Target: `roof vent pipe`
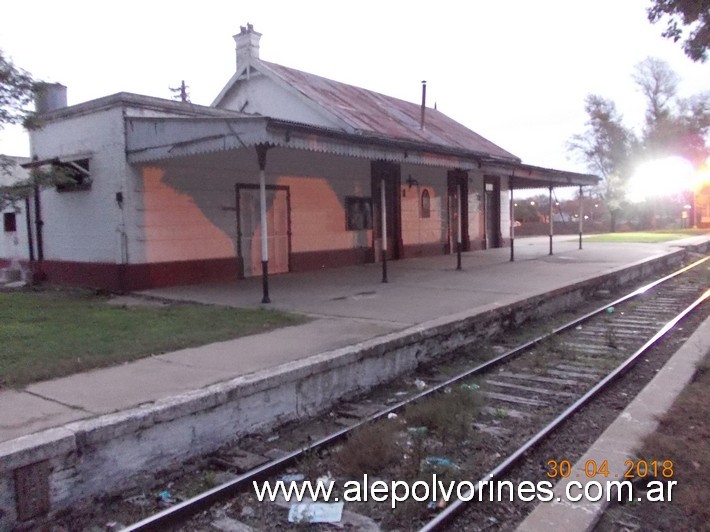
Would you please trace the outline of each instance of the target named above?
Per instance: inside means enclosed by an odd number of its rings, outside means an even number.
[[[426,98],[426,80],[422,80],[422,95],[421,112],[420,129],[423,130],[425,129],[425,120]]]

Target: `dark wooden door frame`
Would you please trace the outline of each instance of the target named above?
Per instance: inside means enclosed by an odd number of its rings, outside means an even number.
[[[501,218],[500,183],[500,177],[496,176],[484,176],[483,192],[484,194],[484,214],[483,218],[484,222],[484,236],[487,249],[502,247],[503,243],[500,218]],[[494,222],[493,228],[488,228],[489,214],[488,190],[487,186],[489,183],[494,187],[492,192],[494,204],[492,207],[494,211],[492,214]],[[489,242],[489,229],[492,229],[492,234],[494,239],[493,243]]]
[[[452,227],[451,218],[451,209],[452,199],[456,197],[460,184],[461,196],[461,204],[462,246],[462,251],[466,251],[470,250],[469,224],[468,199],[468,172],[463,170],[451,170],[447,172],[447,204],[448,208],[447,225],[448,237],[446,245],[446,253],[452,253],[456,251],[455,246],[452,248],[451,243],[456,241],[457,233],[457,227]]]
[[[237,247],[238,270],[239,278],[244,279],[244,271],[242,243],[240,200],[240,190],[244,189],[253,190],[257,190],[261,187],[257,184],[235,183],[236,215]],[[287,211],[287,241],[288,263],[288,271],[291,272],[292,236],[291,214],[290,187],[285,185],[266,185],[266,190],[286,191]]]
[[[371,188],[373,213],[380,213],[379,207],[380,203],[380,187],[382,179],[385,180],[387,208],[387,218],[388,234],[391,230],[392,249],[388,249],[388,259],[400,259],[403,254],[403,246],[401,216],[401,168],[399,164],[386,161],[371,161]],[[376,238],[382,237],[381,223],[375,221],[372,233],[373,237],[372,248],[374,253]]]

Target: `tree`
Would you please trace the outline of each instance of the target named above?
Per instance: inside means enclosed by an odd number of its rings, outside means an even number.
[[[0,130],[10,124],[21,124],[28,129],[36,129],[40,127],[40,123],[35,112],[27,108],[34,98],[38,84],[28,72],[14,65],[12,61],[0,50]],[[29,178],[9,185],[0,187],[0,211],[20,200],[33,194],[36,186],[41,187],[54,183],[54,176],[50,172],[33,172]],[[0,153],[0,174],[11,175],[15,164],[14,160]]]
[[[588,116],[585,133],[573,136],[568,144],[568,150],[576,154],[587,166],[589,170],[600,175],[603,179],[597,194],[605,201],[610,217],[611,231],[615,231],[617,216],[621,209],[625,194],[625,186],[630,174],[632,157],[637,145],[637,139],[633,132],[623,125],[622,116],[618,113],[614,102],[597,95],[588,95],[585,100],[585,111]]]
[[[37,127],[36,114],[26,108],[33,100],[36,83],[30,74],[22,69],[15,66],[11,60],[5,57],[4,53],[0,49],[0,129],[9,124],[21,124],[29,128]]]
[[[647,107],[642,135],[642,141],[644,156],[650,159],[673,155],[682,156],[698,167],[710,154],[705,140],[710,124],[710,93],[702,93],[683,99],[676,96],[679,79],[675,72],[663,61],[653,58],[647,58],[636,66],[633,77],[645,98]]]
[[[677,151],[679,155],[683,156],[691,162],[696,168],[701,166],[710,156],[710,147],[706,141],[710,132],[710,90],[679,101],[679,113],[678,120],[680,133]]]
[[[670,156],[681,156],[697,167],[703,164],[710,154],[707,138],[710,131],[710,92],[700,93],[687,98],[679,98],[677,94],[679,79],[675,72],[663,61],[649,57],[636,66],[632,76],[646,100],[645,120],[639,136],[623,125],[621,115],[617,112],[614,102],[595,95],[588,95],[584,103],[588,118],[584,134],[572,136],[567,148],[585,162],[591,171],[602,176],[604,180],[597,194],[605,201],[611,218],[611,230],[615,229],[617,215],[625,199],[627,181],[632,172],[632,165],[644,159],[649,161]]]
[[[666,62],[656,58],[649,57],[635,66],[632,78],[639,86],[647,101],[646,124],[657,122],[667,118],[670,114],[670,103],[676,97],[679,78]]]
[[[654,24],[667,16],[667,25],[662,35],[676,42],[684,38],[683,47],[684,52],[694,61],[704,62],[707,57],[707,52],[710,47],[710,0],[652,0],[652,5],[647,10],[648,20]]]

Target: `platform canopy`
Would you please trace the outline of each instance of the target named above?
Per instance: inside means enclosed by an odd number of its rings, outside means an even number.
[[[146,163],[175,158],[255,147],[261,145],[327,153],[336,155],[466,170],[479,170],[486,174],[513,177],[514,188],[526,188],[597,185],[599,178],[593,175],[549,169],[525,164],[515,157],[500,157],[485,153],[437,144],[356,132],[348,132],[265,117],[206,118],[184,117],[126,117],[127,155],[129,163]]]

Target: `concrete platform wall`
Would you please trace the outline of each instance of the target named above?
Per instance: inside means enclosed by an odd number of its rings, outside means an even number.
[[[190,457],[210,452],[249,433],[266,430],[283,422],[309,417],[328,410],[335,402],[396,378],[422,364],[430,363],[465,345],[481,341],[507,328],[517,326],[529,320],[569,309],[588,299],[597,290],[622,286],[655,272],[680,264],[686,255],[683,250],[665,256],[636,264],[602,276],[502,307],[450,316],[351,346],[290,363],[128,411],[72,423],[0,444],[0,530],[10,529],[17,521],[69,508],[96,495],[117,493],[155,475],[159,470],[176,465]],[[34,490],[17,490],[29,481]]]

